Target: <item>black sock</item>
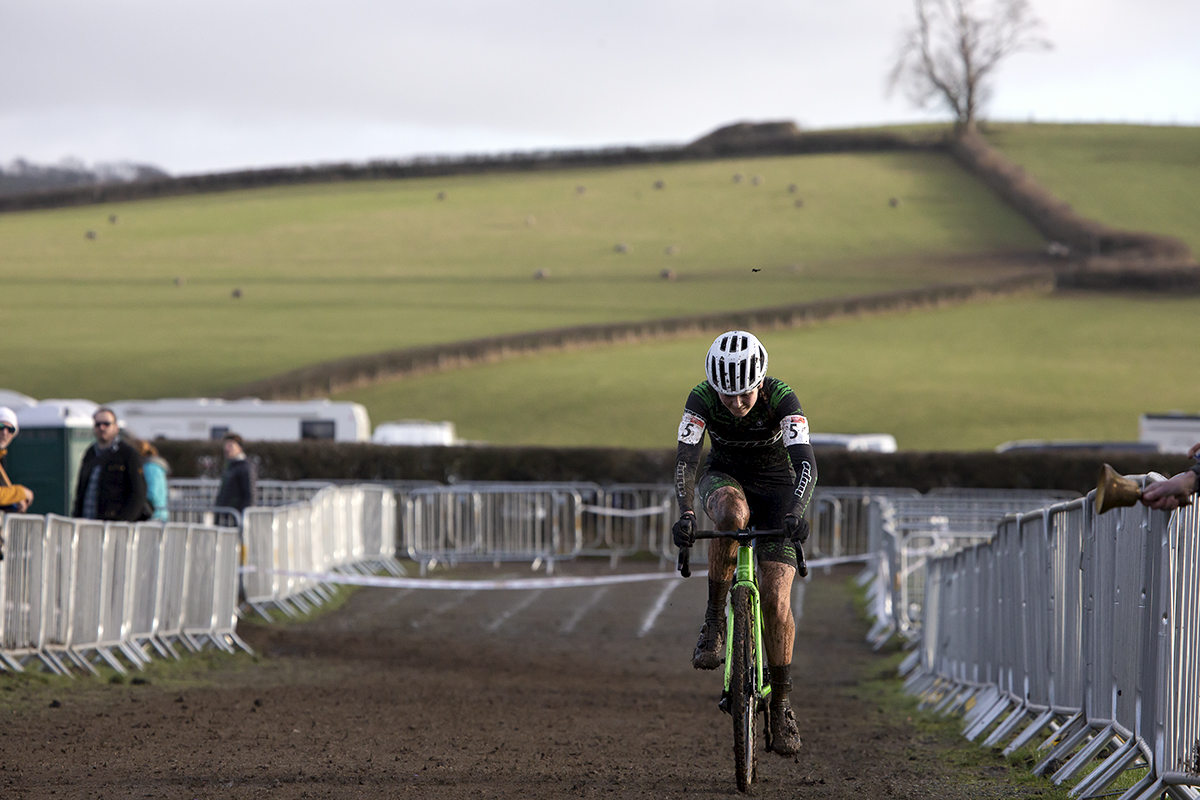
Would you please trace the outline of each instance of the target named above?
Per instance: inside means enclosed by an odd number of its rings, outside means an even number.
[[[772,698],[781,701],[787,698],[792,688],[790,674],[790,663],[778,666],[772,665],[768,665],[769,676],[772,690]]]
[[[706,621],[720,621],[725,619],[726,602],[731,583],[730,581],[718,581],[709,579],[709,598],[705,617]]]

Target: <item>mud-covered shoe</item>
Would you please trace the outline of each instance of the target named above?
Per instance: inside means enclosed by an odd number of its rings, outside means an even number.
[[[706,621],[702,628],[692,659],[693,666],[697,669],[713,670],[724,663],[726,654],[725,635],[725,620],[713,621]]]
[[[802,741],[800,736],[796,719],[791,709],[789,700],[786,696],[778,700],[773,698],[770,706],[771,750],[783,756],[790,756],[798,752],[802,745]]]

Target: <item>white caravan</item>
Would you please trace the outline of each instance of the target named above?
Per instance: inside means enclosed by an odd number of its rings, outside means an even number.
[[[233,400],[193,398],[189,399],[127,400],[105,404],[115,411],[125,429],[145,440],[160,438],[180,440],[219,439],[228,432],[236,433],[249,441],[332,440],[346,442],[364,442],[370,439],[370,421],[366,410],[360,403],[334,402],[327,399],[306,401],[265,401],[255,398]]]

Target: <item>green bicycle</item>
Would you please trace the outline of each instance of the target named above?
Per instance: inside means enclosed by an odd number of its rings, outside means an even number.
[[[739,791],[748,792],[756,777],[756,743],[755,720],[759,712],[763,713],[765,746],[768,752],[772,750],[769,700],[771,692],[770,682],[766,678],[766,660],[763,629],[763,618],[752,543],[756,537],[788,535],[786,530],[740,530],[727,532],[696,532],[695,539],[733,539],[738,542],[736,570],[727,611],[727,631],[724,688],[718,707],[733,717],[735,774]],[[681,547],[679,551],[678,569],[684,579],[690,576],[690,548]],[[797,548],[800,561],[800,576],[806,574],[802,550]]]

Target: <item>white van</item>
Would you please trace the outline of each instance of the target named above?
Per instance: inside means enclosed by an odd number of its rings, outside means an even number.
[[[435,445],[448,446],[461,443],[457,437],[455,424],[449,421],[435,422],[420,420],[398,420],[382,423],[376,428],[371,439],[374,444],[414,446]]]
[[[1161,453],[1187,453],[1190,447],[1200,442],[1200,415],[1191,415],[1177,412],[1165,414],[1142,414],[1139,418],[1139,438],[1140,442],[1156,444]]]
[[[304,401],[265,401],[255,398],[232,400],[204,398],[175,398],[152,400],[125,400],[105,404],[116,412],[125,429],[145,440],[160,438],[183,440],[219,439],[226,433],[237,433],[248,441],[296,441],[310,439],[362,443],[370,438],[370,422],[366,409],[360,403],[334,402],[327,399]]]

